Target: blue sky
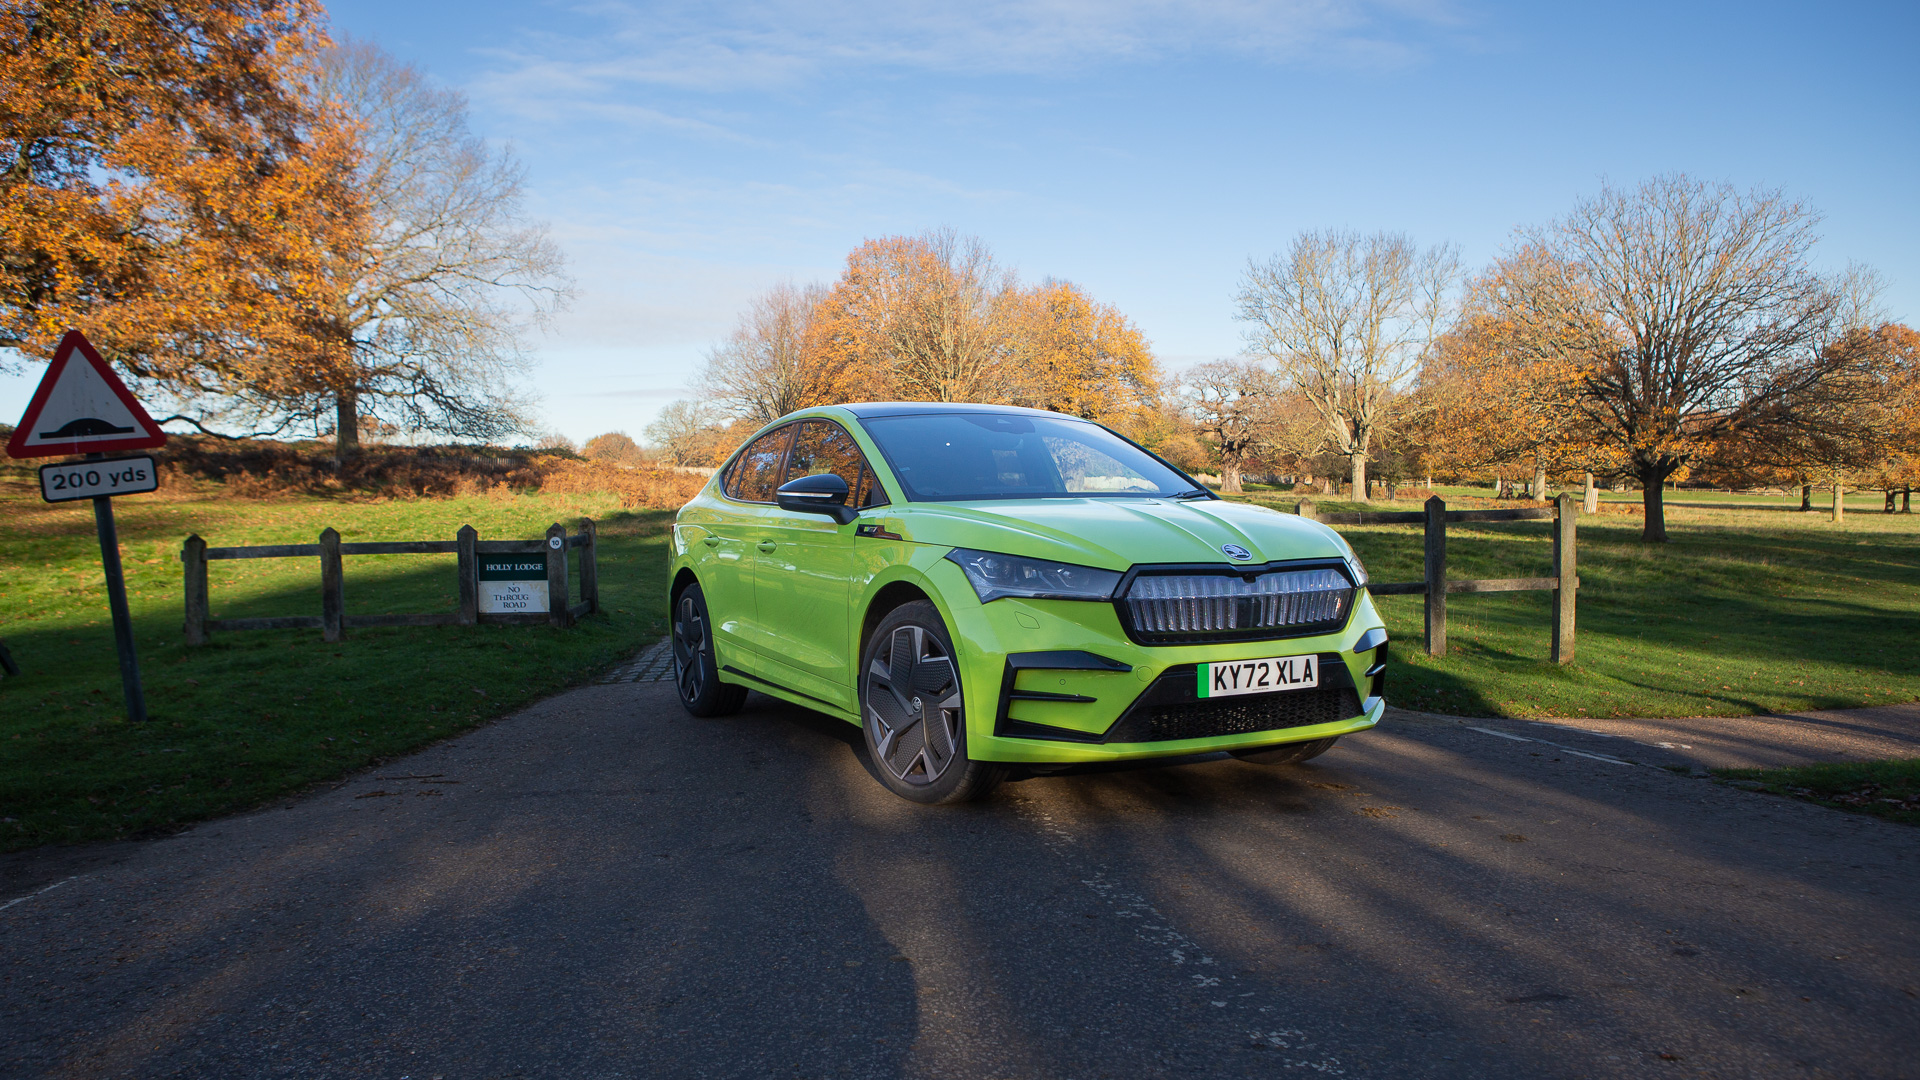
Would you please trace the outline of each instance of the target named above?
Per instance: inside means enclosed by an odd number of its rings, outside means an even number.
[[[1820,261],[1836,269],[1854,260],[1878,267],[1890,285],[1884,305],[1896,319],[1920,318],[1920,63],[1920,4],[1493,3],[1445,0],[1216,2],[1042,0],[1030,3],[806,0],[731,3],[337,1],[330,6],[336,29],[374,41],[471,95],[477,131],[512,145],[528,164],[532,207],[568,251],[581,297],[537,345],[536,388],[549,426],[577,439],[619,428],[635,434],[683,385],[750,295],[782,279],[830,279],[861,239],[946,225],[978,235],[1025,276],[1069,278],[1132,316],[1172,370],[1240,348],[1230,297],[1248,257],[1272,254],[1303,228],[1403,229],[1422,242],[1455,241],[1471,266],[1493,257],[1518,225],[1548,221],[1604,180],[1626,185],[1665,171],[1783,190],[1825,213]],[[0,383],[0,413],[17,412],[30,386]]]

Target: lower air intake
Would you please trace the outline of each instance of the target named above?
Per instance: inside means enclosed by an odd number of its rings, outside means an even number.
[[[1152,700],[1160,696],[1149,691],[1110,729],[1103,741],[1107,743],[1154,742],[1217,737],[1302,727],[1341,721],[1362,715],[1365,709],[1352,686],[1327,686],[1318,688],[1239,697],[1182,701]]]

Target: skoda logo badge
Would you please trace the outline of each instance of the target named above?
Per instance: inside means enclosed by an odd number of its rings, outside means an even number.
[[[1249,550],[1237,544],[1226,544],[1221,547],[1222,552],[1232,559],[1242,561],[1250,560],[1253,556]]]

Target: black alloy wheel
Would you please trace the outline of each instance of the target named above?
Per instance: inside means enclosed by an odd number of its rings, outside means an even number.
[[[696,717],[713,717],[735,713],[741,708],[747,693],[746,687],[720,682],[707,607],[700,585],[687,586],[675,599],[671,633],[675,683],[684,707]]]
[[[1316,757],[1330,749],[1338,741],[1339,735],[1318,740],[1250,750],[1238,750],[1230,751],[1235,757],[1252,763],[1268,765],[1283,765],[1300,763]]]
[[[1005,775],[1004,767],[970,760],[966,751],[966,713],[952,642],[934,605],[921,600],[891,611],[875,630],[864,651],[860,692],[865,740],[874,772],[884,785],[901,796],[920,803],[955,803],[979,798],[996,786]]]

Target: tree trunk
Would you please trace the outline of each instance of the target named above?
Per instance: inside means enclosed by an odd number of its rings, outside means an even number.
[[[1595,482],[1594,476],[1590,471],[1585,473],[1585,489],[1583,503],[1583,512],[1589,514],[1597,514],[1599,492]]]
[[[1832,485],[1833,496],[1832,521],[1837,524],[1844,521],[1844,485],[1839,481],[1835,481]]]
[[[1896,513],[1896,501],[1895,490],[1890,487],[1885,489],[1884,508],[1883,512],[1886,514],[1892,514]]]
[[[343,463],[355,456],[360,451],[359,422],[356,391],[340,391],[337,397],[336,442],[336,458]]]
[[[1664,486],[1665,476],[1658,466],[1643,466],[1637,474],[1642,486],[1644,515],[1642,542],[1653,543],[1664,543],[1668,541],[1664,518]]]
[[[1351,480],[1353,501],[1364,503],[1371,501],[1368,489],[1367,468],[1367,460],[1365,451],[1353,453],[1351,460],[1352,464]]]
[[[1801,512],[1811,512],[1811,484],[1801,484],[1801,493],[1802,497],[1800,509]]]
[[[1242,493],[1243,489],[1241,469],[1237,461],[1222,460],[1221,469],[1221,493]]]
[[[1901,512],[1909,514],[1912,512],[1911,507],[1911,488],[1903,488],[1902,503],[1903,508]]]
[[[1546,470],[1543,462],[1536,457],[1534,476],[1532,482],[1532,498],[1539,500],[1547,499],[1546,490]]]

